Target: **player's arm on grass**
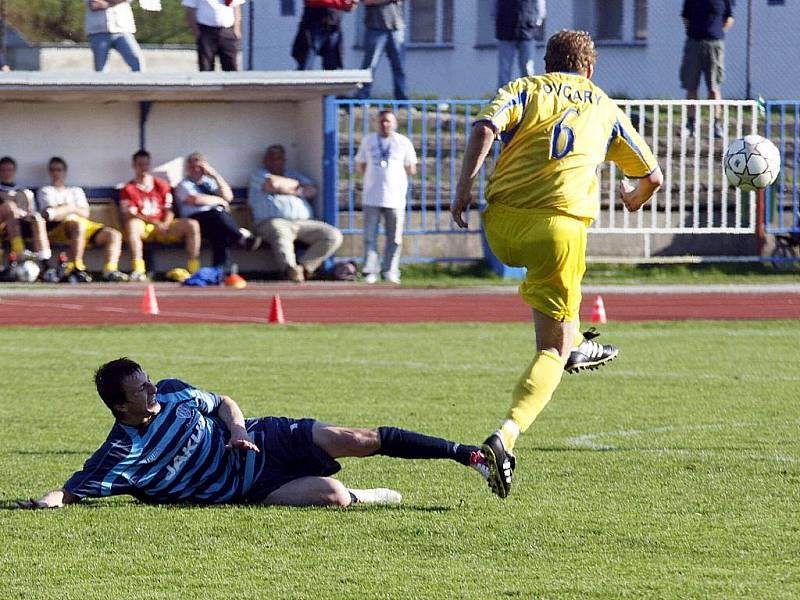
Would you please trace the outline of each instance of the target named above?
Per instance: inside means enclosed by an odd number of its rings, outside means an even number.
[[[451,214],[456,224],[462,228],[467,228],[468,224],[464,218],[464,212],[469,206],[471,202],[471,191],[473,182],[493,145],[496,133],[488,121],[479,121],[474,124],[464,155],[459,179],[457,185],[455,202],[451,206]]]
[[[50,491],[39,499],[32,499],[25,501],[21,501],[17,503],[19,508],[26,509],[53,508],[61,508],[67,505],[78,502],[81,498],[62,489]]]
[[[221,396],[221,402],[217,410],[217,416],[224,422],[230,433],[230,437],[226,448],[230,449],[237,448],[259,452],[258,447],[254,444],[247,431],[242,411],[236,402],[231,398],[227,396]]]

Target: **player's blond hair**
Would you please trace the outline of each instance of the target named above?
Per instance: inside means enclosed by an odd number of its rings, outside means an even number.
[[[567,72],[584,73],[588,67],[594,65],[597,55],[592,37],[588,32],[564,29],[549,38],[544,59],[547,72]]]

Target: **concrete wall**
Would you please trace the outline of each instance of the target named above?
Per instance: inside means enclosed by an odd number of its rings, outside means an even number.
[[[15,70],[36,70],[65,73],[78,72],[90,72],[94,70],[92,53],[87,44],[67,46],[43,46],[38,48],[39,54],[38,66],[15,65]],[[196,49],[192,46],[180,47],[159,47],[143,46],[145,69],[149,72],[193,72],[198,70]],[[108,71],[113,72],[125,72],[130,70],[117,52],[113,51],[109,54]]]
[[[272,143],[283,143],[287,149],[289,165],[320,181],[322,174],[322,99],[315,99],[299,103],[283,102],[186,102],[153,102],[146,126],[147,149],[153,154],[154,164],[170,163],[172,178],[181,176],[182,157],[192,151],[202,151],[234,187],[246,186],[250,172],[260,165],[265,147]],[[0,126],[4,132],[1,154],[11,154],[19,163],[18,181],[26,185],[39,186],[49,182],[45,165],[50,156],[60,155],[70,164],[69,181],[84,186],[105,187],[129,180],[131,176],[130,156],[139,146],[139,104],[122,102],[102,103],[90,105],[71,103],[34,103],[2,102],[0,106]]]

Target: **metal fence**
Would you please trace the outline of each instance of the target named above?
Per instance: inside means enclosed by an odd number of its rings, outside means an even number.
[[[725,178],[721,160],[730,139],[759,131],[759,107],[754,101],[708,101],[626,100],[618,102],[653,150],[665,175],[665,184],[644,210],[631,214],[624,209],[617,192],[620,175],[612,162],[604,164],[598,169],[601,212],[590,232],[631,234],[680,233],[754,233],[756,226],[756,197],[729,186]],[[376,130],[377,112],[390,107],[398,116],[398,131],[411,139],[419,158],[418,173],[413,179],[408,193],[406,233],[410,235],[477,233],[481,230],[477,211],[471,211],[468,230],[457,230],[450,219],[449,208],[454,199],[461,160],[473,119],[484,105],[485,100],[424,100],[404,101],[382,100],[340,100],[329,98],[326,112],[326,219],[346,233],[361,232],[361,197],[363,182],[355,167],[355,155],[362,139],[368,132]],[[483,206],[486,180],[500,151],[498,143],[479,175],[475,193],[477,207]],[[696,112],[696,135],[691,135],[685,126],[692,106]],[[715,119],[721,123],[721,137],[715,137]]]
[[[800,144],[800,101],[767,101],[766,106],[766,118],[765,135],[777,145],[782,157],[781,171],[775,184],[767,190],[765,199],[766,211],[766,232],[774,234],[800,234],[800,194],[798,176]]]

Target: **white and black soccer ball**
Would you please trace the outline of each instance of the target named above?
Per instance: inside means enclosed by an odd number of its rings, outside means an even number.
[[[765,188],[775,182],[780,170],[780,153],[776,146],[769,140],[758,135],[748,135],[744,137],[735,139],[729,146],[724,157],[724,171],[729,182],[734,186],[744,191],[750,192]]]
[[[35,261],[27,260],[17,265],[15,274],[17,281],[29,283],[36,281],[40,273],[40,267]]]

